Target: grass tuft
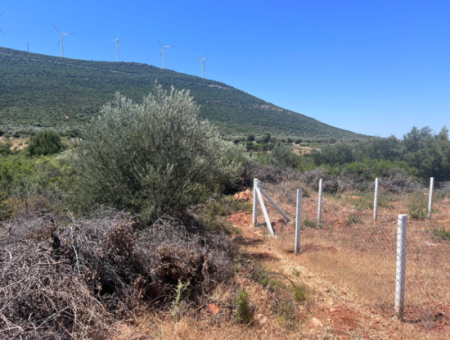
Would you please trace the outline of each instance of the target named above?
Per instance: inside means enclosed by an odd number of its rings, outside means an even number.
[[[422,193],[414,193],[416,194],[411,194],[408,198],[407,205],[409,216],[413,219],[417,219],[422,220],[426,218],[428,214],[427,199]]]
[[[235,301],[237,306],[237,309],[235,313],[236,320],[241,323],[246,324],[250,324],[253,320],[253,311],[250,305],[250,301],[249,294],[243,289],[239,291],[238,296],[237,296]]]
[[[439,237],[444,240],[450,241],[450,231],[448,231],[444,228],[440,228],[442,229],[437,229],[433,230],[432,234],[438,237]]]

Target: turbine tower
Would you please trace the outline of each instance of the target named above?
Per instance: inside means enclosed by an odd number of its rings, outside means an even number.
[[[164,46],[162,42],[158,39],[158,40],[162,46],[162,49],[160,55],[160,57],[162,53],[163,57],[163,67],[165,70],[165,49],[167,48],[176,47],[174,46]]]
[[[110,41],[113,42],[115,41],[116,43],[117,58],[117,62],[119,62],[119,43],[123,45],[124,47],[124,45],[119,39],[119,33],[117,39]]]
[[[0,31],[3,35],[4,34],[1,28],[0,27]],[[0,18],[4,13],[3,11],[0,15]]]
[[[204,63],[205,59],[210,55],[208,54],[207,56],[202,59],[195,57],[193,57],[201,61],[201,70],[202,78],[204,78],[203,75],[204,69],[206,69],[206,67]]]
[[[72,35],[76,33],[62,33],[57,29],[55,25],[52,24],[53,26],[57,31],[60,35],[60,38],[57,45],[58,47],[60,43],[61,45],[62,58],[63,56],[64,58],[63,43],[63,36],[68,35]]]

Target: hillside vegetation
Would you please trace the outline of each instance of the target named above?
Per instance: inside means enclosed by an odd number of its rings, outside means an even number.
[[[208,119],[220,128],[221,132],[227,135],[243,135],[251,132],[259,134],[269,132],[274,135],[322,138],[363,138],[367,136],[336,128],[306,116],[276,106],[223,83],[184,74],[139,63],[85,61],[35,54],[0,47],[0,129],[6,132],[28,131],[33,127],[37,130],[43,127],[54,127],[60,130],[68,130],[88,122],[92,116],[98,115],[102,106],[113,99],[116,91],[139,103],[156,81],[166,89],[173,85],[177,89],[187,89],[200,107],[199,118]]]

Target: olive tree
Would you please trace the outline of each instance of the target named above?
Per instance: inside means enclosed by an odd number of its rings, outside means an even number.
[[[156,84],[152,92],[144,98],[142,103],[137,103],[117,93],[114,100],[103,107],[100,116],[96,117],[85,129],[80,142],[75,147],[73,161],[77,179],[77,190],[82,201],[90,206],[94,203],[109,205],[139,214],[141,221],[150,222],[162,215],[179,215],[188,207],[206,200],[212,191],[235,180],[240,172],[241,165],[232,155],[231,145],[221,139],[219,131],[207,121],[198,119],[199,108],[186,90],[177,90],[165,91],[161,86]]]

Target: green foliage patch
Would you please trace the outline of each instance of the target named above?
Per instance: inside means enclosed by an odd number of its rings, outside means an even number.
[[[241,290],[240,290],[235,300],[237,308],[236,307],[235,317],[238,322],[245,324],[250,324],[253,320],[253,310],[250,305],[250,297],[248,293],[243,289]]]
[[[42,131],[37,133],[36,135],[32,137],[30,142],[28,146],[28,151],[31,156],[36,155],[47,155],[59,153],[63,150],[63,147],[60,135],[54,131],[50,130],[45,130],[47,131]]]

